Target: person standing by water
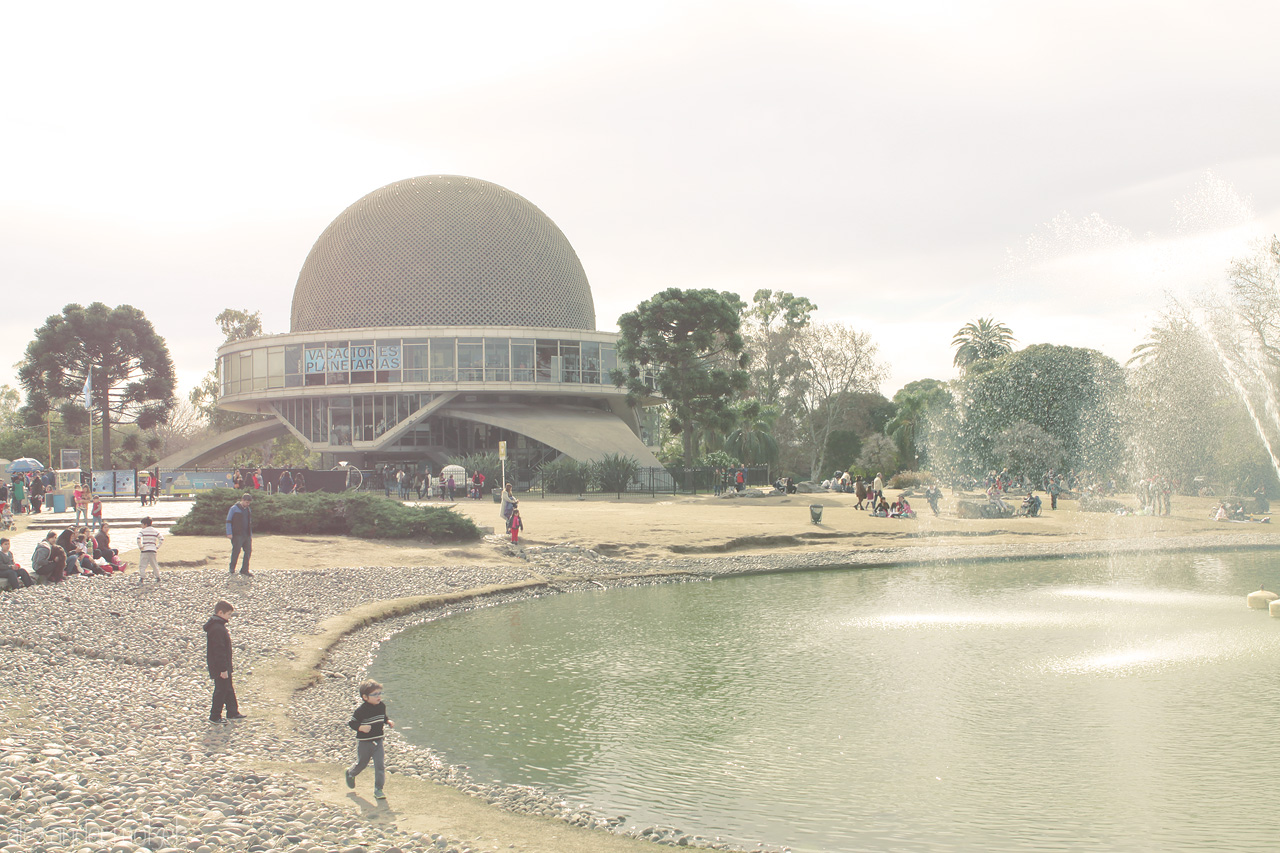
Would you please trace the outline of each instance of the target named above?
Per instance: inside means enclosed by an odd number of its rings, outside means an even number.
[[[237,560],[243,552],[240,575],[252,576],[249,567],[252,548],[252,522],[250,506],[252,499],[251,493],[244,493],[239,501],[229,509],[226,520],[226,535],[231,541],[232,546],[229,570],[233,575],[236,571]]]

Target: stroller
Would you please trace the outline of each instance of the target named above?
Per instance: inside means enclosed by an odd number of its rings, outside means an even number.
[[[0,502],[0,530],[8,531],[16,529],[9,502]]]

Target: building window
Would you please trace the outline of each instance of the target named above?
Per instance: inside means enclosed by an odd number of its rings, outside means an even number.
[[[580,377],[580,360],[579,343],[575,341],[569,341],[561,340],[559,344],[560,354],[562,365],[562,381],[576,383],[582,381]]]
[[[456,381],[455,364],[455,338],[433,338],[430,345],[431,382],[449,382]]]
[[[457,353],[458,381],[465,382],[479,382],[484,380],[483,363],[483,339],[477,338],[457,338]]]
[[[488,338],[484,339],[485,367],[484,377],[486,381],[510,381],[510,366],[509,339],[501,338]]]
[[[560,382],[560,364],[558,348],[558,342],[554,340],[537,340],[536,345],[536,382]]]
[[[581,348],[582,383],[599,384],[600,380],[600,344],[595,342],[582,341]]]
[[[348,351],[348,359],[351,384],[365,384],[374,382],[377,357],[377,346],[375,341],[368,340],[364,341],[351,341]]]
[[[535,342],[531,339],[511,339],[511,348],[512,380],[518,382],[534,382],[534,350]]]

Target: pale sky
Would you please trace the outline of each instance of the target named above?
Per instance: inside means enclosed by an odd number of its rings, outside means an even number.
[[[789,289],[819,304],[815,320],[844,322],[871,333],[890,369],[885,395],[920,377],[952,378],[950,339],[964,322],[991,315],[1011,326],[1019,342],[1095,347],[1124,362],[1168,296],[1219,286],[1228,262],[1280,228],[1280,4],[1252,2],[780,2],[611,4],[547,3],[4,3],[0,64],[0,381],[11,385],[33,330],[70,302],[137,305],[168,341],[184,394],[210,368],[220,337],[212,318],[225,307],[260,310],[267,332],[286,332],[295,279],[315,238],[346,206],[381,185],[423,174],[462,174],[496,182],[526,197],[556,221],[575,248],[592,285],[600,329],[616,329],[616,317],[663,288]]]

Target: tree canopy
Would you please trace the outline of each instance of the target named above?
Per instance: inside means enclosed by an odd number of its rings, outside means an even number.
[[[754,294],[752,306],[744,311],[746,326],[745,338],[750,361],[753,394],[767,404],[777,404],[787,384],[799,369],[802,360],[795,346],[795,339],[800,330],[809,325],[812,312],[818,307],[808,299],[782,290],[760,289]]]
[[[956,350],[953,365],[967,371],[973,364],[997,358],[1012,351],[1012,344],[1016,341],[1010,328],[1004,324],[995,322],[993,318],[988,317],[969,322],[959,329],[953,338],[952,345]]]
[[[654,387],[665,399],[670,413],[669,429],[683,439],[685,465],[694,465],[694,430],[707,427],[722,431],[732,428],[736,416],[731,402],[749,385],[743,338],[740,332],[740,313],[743,303],[735,294],[705,289],[688,291],[670,287],[619,317],[618,357],[627,367],[613,371],[613,383],[627,389],[628,401],[633,405],[650,393],[643,371],[652,370]]]
[[[968,375],[958,383],[953,416],[938,426],[936,447],[950,445],[952,467],[968,473],[1002,467],[1004,456],[1000,434],[1020,421],[1038,427],[1061,444],[1064,465],[1101,472],[1117,470],[1123,458],[1123,429],[1126,393],[1124,371],[1114,360],[1092,349],[1039,344],[994,359],[986,370]]]
[[[60,315],[52,315],[36,332],[19,367],[19,378],[28,397],[23,416],[29,424],[38,422],[55,409],[61,412],[64,422],[75,429],[84,426],[90,417],[83,407],[82,392],[87,375],[92,375],[91,405],[100,418],[102,433],[101,448],[103,467],[112,468],[111,424],[135,424],[144,431],[166,422],[174,404],[175,372],[166,344],[140,310],[127,304],[112,308],[98,301],[87,306],[68,304]]]

